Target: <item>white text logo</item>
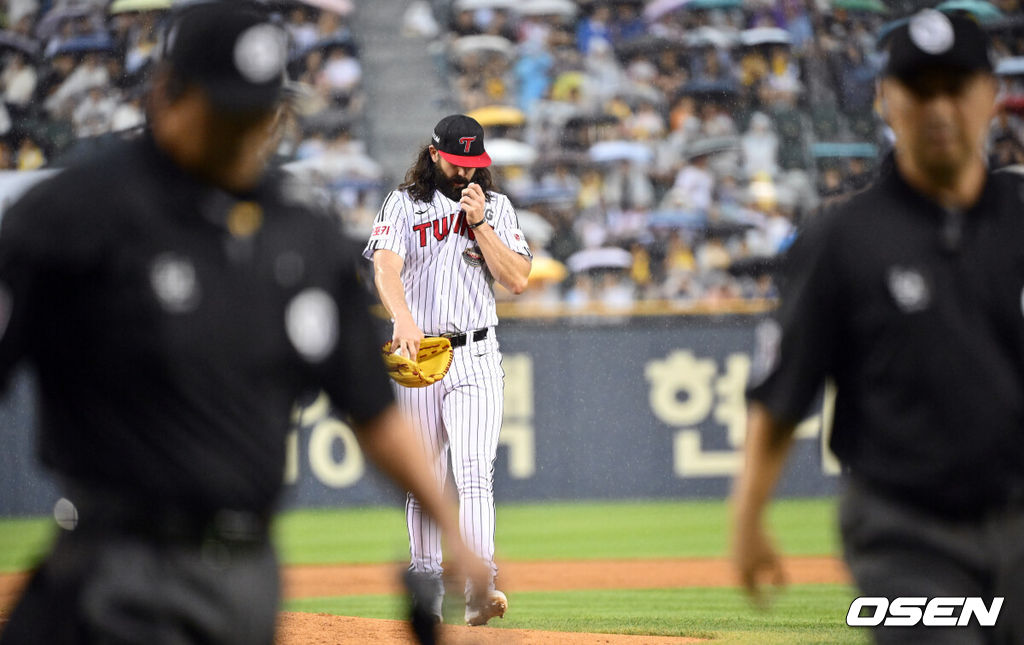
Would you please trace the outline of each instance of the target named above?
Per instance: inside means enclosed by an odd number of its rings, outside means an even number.
[[[976,597],[937,597],[929,599],[924,597],[898,597],[891,601],[883,597],[857,597],[851,604],[847,617],[847,625],[855,627],[894,626],[913,626],[919,624],[930,627],[940,627],[967,626],[974,617],[980,626],[994,626],[1003,604],[1004,597],[994,597],[990,606],[986,606],[983,599]]]

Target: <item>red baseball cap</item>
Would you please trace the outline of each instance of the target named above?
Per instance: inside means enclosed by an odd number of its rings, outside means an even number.
[[[468,116],[460,114],[448,115],[436,124],[432,136],[432,143],[442,157],[454,165],[462,167],[482,168],[491,165],[491,159],[484,149],[484,132],[482,126],[474,119]]]

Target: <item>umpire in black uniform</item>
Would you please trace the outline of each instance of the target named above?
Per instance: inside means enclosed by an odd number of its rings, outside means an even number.
[[[277,563],[267,535],[271,513],[282,486],[285,440],[293,404],[303,391],[322,388],[339,410],[349,413],[365,453],[400,484],[431,505],[463,565],[481,581],[489,574],[460,541],[453,507],[442,501],[413,434],[397,415],[368,314],[368,298],[354,272],[358,258],[329,216],[311,212],[296,189],[264,164],[272,151],[286,58],[285,36],[254,4],[220,1],[189,7],[173,20],[148,99],[149,129],[136,140],[117,145],[35,187],[6,214],[0,235],[0,375],[7,377],[18,362],[27,362],[38,375],[40,405],[39,451],[79,514],[76,528],[61,532],[51,554],[33,576],[0,639],[5,644],[271,644],[280,590]]]
[[[734,490],[734,556],[743,584],[756,596],[762,574],[782,582],[779,559],[763,528],[762,513],[779,477],[797,421],[806,413],[825,378],[834,380],[837,394],[831,447],[844,466],[840,526],[846,560],[862,595],[877,597],[982,597],[987,607],[996,596],[1006,598],[994,630],[974,622],[955,628],[881,627],[873,635],[882,643],[1024,643],[1024,177],[987,171],[982,150],[998,92],[986,35],[971,18],[924,9],[893,33],[887,45],[889,57],[879,87],[883,115],[895,133],[894,151],[875,184],[807,224],[789,254],[778,317],[760,328],[750,400],[746,466]]]

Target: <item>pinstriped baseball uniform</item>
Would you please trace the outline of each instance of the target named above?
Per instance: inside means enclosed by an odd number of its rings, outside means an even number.
[[[455,349],[452,365],[444,380],[422,389],[396,386],[399,405],[414,421],[440,482],[446,477],[448,453],[450,449],[454,479],[460,498],[460,527],[466,544],[490,565],[494,574],[494,527],[493,468],[502,416],[504,374],[494,329],[497,321],[491,276],[458,203],[436,190],[431,203],[416,202],[407,192],[395,190],[387,198],[377,216],[364,256],[370,260],[376,250],[389,249],[405,260],[401,275],[406,301],[417,325],[428,336],[488,329],[488,337],[473,342],[471,333],[466,345]],[[440,531],[410,494],[406,503],[412,570],[440,575],[442,557]],[[532,257],[508,197],[491,191],[484,217],[507,247],[527,257]]]

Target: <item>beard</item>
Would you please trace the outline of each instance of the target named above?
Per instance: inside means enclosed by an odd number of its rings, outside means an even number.
[[[457,175],[452,178],[447,177],[437,164],[434,164],[432,171],[434,185],[437,190],[453,201],[460,202],[462,195],[462,190],[470,183],[464,178]]]

